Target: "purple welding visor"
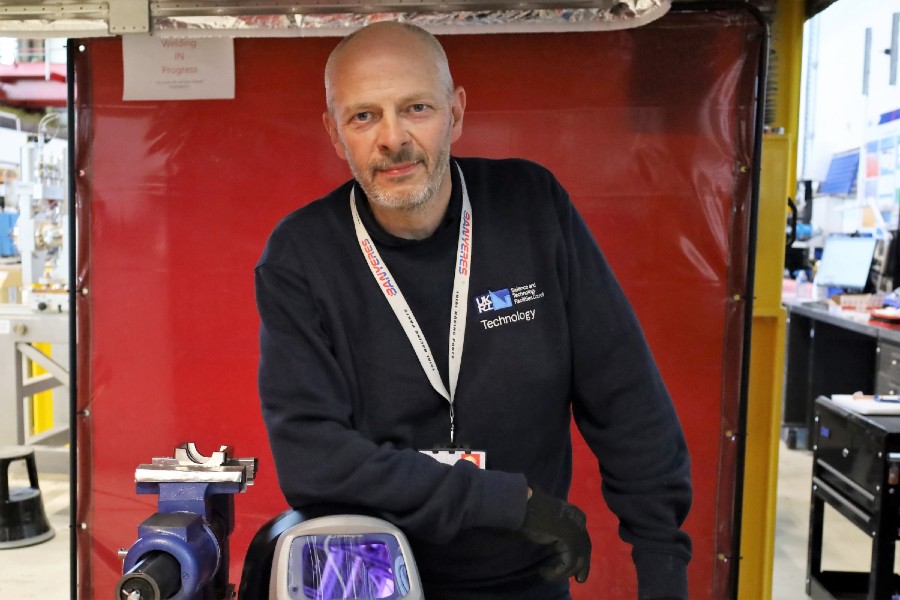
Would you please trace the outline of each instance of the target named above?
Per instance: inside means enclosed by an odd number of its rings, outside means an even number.
[[[298,536],[291,542],[288,572],[288,589],[291,600],[399,600],[409,593],[410,587],[407,567],[399,544],[394,535],[387,533],[365,533],[361,534],[323,534]]]

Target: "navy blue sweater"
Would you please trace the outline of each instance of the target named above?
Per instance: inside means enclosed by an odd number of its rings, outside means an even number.
[[[497,598],[547,600],[556,599],[566,586],[542,584],[534,574],[546,550],[530,543],[517,531],[524,521],[527,484],[565,499],[571,480],[570,415],[599,460],[604,500],[620,520],[620,536],[632,545],[641,598],[686,598],[686,566],[690,558],[690,539],[680,528],[691,504],[689,459],[680,424],[632,310],[591,235],[561,186],[546,169],[522,160],[453,159],[463,170],[473,212],[472,262],[466,335],[456,398],[456,439],[487,452],[487,471],[463,461],[450,468],[416,451],[449,442],[449,403],[432,388],[411,346],[360,252],[349,210],[350,182],[321,199],[293,212],[276,225],[256,269],[257,304],[261,318],[259,385],[263,413],[283,494],[293,507],[326,502],[360,507],[400,526],[410,538],[429,600]],[[361,218],[417,318],[446,382],[451,293],[462,197],[456,168],[452,166],[453,192],[445,219],[430,238],[416,242],[391,236],[376,223],[360,188],[356,192]],[[595,553],[602,552],[603,540],[594,540]]]

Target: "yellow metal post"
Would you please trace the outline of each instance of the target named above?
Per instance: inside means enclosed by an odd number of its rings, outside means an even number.
[[[36,435],[52,428],[54,420],[53,411],[53,390],[48,390],[34,394],[31,398],[32,408],[32,429],[31,434]],[[33,346],[47,356],[52,356],[52,346],[48,343],[34,343]],[[47,372],[39,365],[32,362],[30,365],[30,375],[32,378]]]
[[[743,505],[741,529],[741,556],[738,600],[768,600],[771,595],[779,436],[781,415],[786,313],[779,301],[784,260],[786,196],[783,189],[786,179],[783,165],[789,154],[789,140],[784,136],[767,135],[763,148],[763,175],[759,212],[759,231],[748,401]]]
[[[743,504],[741,528],[741,556],[738,600],[767,600],[771,599],[777,490],[778,444],[781,425],[786,313],[781,304],[781,287],[784,265],[787,198],[794,195],[796,188],[796,153],[799,118],[798,114],[804,11],[804,0],[779,0],[772,28],[772,66],[769,83],[769,100],[770,112],[767,122],[771,132],[765,134],[763,142],[754,299],[747,420]]]

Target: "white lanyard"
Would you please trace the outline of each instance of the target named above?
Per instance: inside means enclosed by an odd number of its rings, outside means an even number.
[[[399,287],[379,253],[360,218],[355,199],[355,186],[351,189],[350,206],[358,240],[365,260],[412,345],[424,371],[434,389],[448,401],[450,406],[450,443],[454,443],[455,426],[454,399],[459,376],[468,308],[467,299],[471,266],[472,246],[472,211],[462,172],[457,165],[460,177],[462,200],[457,259],[455,269],[451,308],[451,318],[449,334],[449,393],[443,382],[428,343]]]

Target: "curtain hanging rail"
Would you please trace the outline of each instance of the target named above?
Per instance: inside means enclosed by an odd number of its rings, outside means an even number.
[[[308,35],[339,34],[361,24],[361,20],[387,15],[428,26],[450,28],[450,33],[464,33],[470,29],[490,33],[509,30],[529,30],[620,29],[640,26],[665,14],[674,0],[586,0],[502,2],[495,0],[269,0],[239,2],[235,0],[196,0],[192,2],[169,0],[119,0],[97,3],[79,3],[67,1],[49,3],[21,2],[0,7],[0,36],[29,37],[97,37],[130,33],[197,34],[200,30],[206,35]],[[267,17],[263,25],[257,17]],[[489,25],[492,31],[485,31],[484,25]]]
[[[64,2],[54,3],[32,3],[6,4],[0,5],[0,20],[40,20],[77,19],[103,19],[107,17],[109,10],[109,2],[70,3]]]
[[[593,0],[541,1],[511,2],[468,0],[384,0],[372,2],[362,2],[358,0],[301,1],[281,0],[271,0],[255,2],[247,2],[211,0],[199,0],[192,2],[183,2],[168,0],[150,1],[150,13],[154,16],[216,16],[294,14],[317,14],[344,13],[365,14],[379,12],[441,12],[464,11],[487,11],[594,8],[608,10],[619,4],[622,11],[641,10],[642,4],[649,8],[661,2],[651,0],[634,0],[623,2],[619,0]]]

